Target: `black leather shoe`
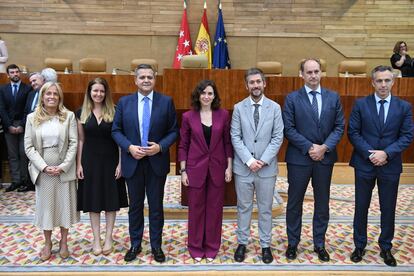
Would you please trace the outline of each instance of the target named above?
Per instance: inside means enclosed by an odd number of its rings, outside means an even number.
[[[17,189],[22,185],[19,183],[13,183],[4,191],[9,192],[13,191]]]
[[[263,263],[268,264],[272,262],[273,260],[273,256],[271,250],[271,248],[269,247],[265,248],[262,248],[262,259]]]
[[[166,259],[164,254],[161,248],[152,248],[152,254],[154,258],[154,260],[160,263],[165,261],[165,259]]]
[[[131,247],[127,253],[126,254],[124,258],[125,261],[128,262],[129,262],[135,259],[138,254],[142,251],[142,247],[140,246],[136,247]]]
[[[355,248],[353,252],[352,253],[350,258],[352,262],[357,263],[361,261],[363,256],[365,255],[365,249],[359,248]]]
[[[319,260],[323,262],[328,262],[330,259],[330,257],[328,253],[324,247],[315,247],[314,250],[318,255]]]
[[[297,246],[288,245],[288,247],[286,251],[285,255],[287,259],[292,260],[296,259],[297,255]]]
[[[246,248],[246,246],[242,244],[239,244],[235,252],[234,257],[235,261],[238,262],[243,262],[245,258]]]
[[[380,256],[383,258],[384,262],[386,265],[394,267],[398,265],[397,264],[396,260],[393,256],[391,252],[391,250],[382,250],[381,248]]]

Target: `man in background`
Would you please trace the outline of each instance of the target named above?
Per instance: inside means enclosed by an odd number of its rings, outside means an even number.
[[[20,76],[20,70],[18,66],[14,64],[10,64],[6,70],[10,83],[5,85],[0,88],[0,114],[2,121],[8,153],[8,157],[10,169],[10,173],[12,182],[10,186],[6,189],[6,193],[20,188],[25,191],[27,186],[31,184],[28,178],[28,161],[24,149],[24,110],[28,94],[31,89],[31,87],[22,82]]]

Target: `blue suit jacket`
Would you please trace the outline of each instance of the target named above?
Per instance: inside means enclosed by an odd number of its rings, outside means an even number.
[[[24,110],[26,103],[27,96],[32,87],[22,82],[21,81],[19,88],[17,96],[14,101],[12,93],[12,88],[10,83],[5,85],[0,88],[0,114],[2,121],[3,128],[7,132],[9,127],[13,124],[13,121],[17,120],[21,120],[20,126],[25,127],[24,116]]]
[[[160,176],[164,176],[168,174],[170,168],[169,147],[174,143],[178,136],[179,131],[177,121],[175,108],[171,97],[163,95],[154,91],[151,114],[149,135],[148,140],[160,144],[162,151],[155,155],[147,157],[155,173]],[[128,148],[131,144],[136,145],[141,145],[139,124],[138,119],[138,97],[136,92],[132,94],[121,98],[118,102],[112,128],[112,136],[115,141],[121,148],[121,159],[122,173],[124,177],[129,178],[134,174],[136,167],[140,161],[135,159],[128,153]]]
[[[40,91],[38,90],[31,90],[28,94],[25,107],[24,110],[24,126],[26,123],[27,117],[31,112],[32,114],[32,106],[35,94],[36,94],[36,91],[40,96]],[[37,102],[34,107],[36,108]],[[39,96],[37,100],[38,102],[39,98]]]
[[[321,88],[322,105],[319,122],[314,115],[309,98],[304,87],[291,93],[286,97],[283,111],[284,129],[285,136],[289,142],[288,145],[285,159],[287,163],[299,165],[309,165],[314,162],[310,157],[308,152],[312,144],[326,144],[330,150],[325,153],[324,159],[320,163],[327,164],[333,164],[337,159],[336,145],[340,140],[343,134],[345,124],[344,117],[339,95],[337,93]]]
[[[355,168],[368,173],[375,173],[377,168],[381,173],[388,174],[398,174],[402,172],[402,164],[401,153],[409,146],[413,139],[413,128],[411,104],[397,97],[393,96],[391,98],[389,109],[383,131],[380,128],[380,124],[374,94],[366,97],[359,99],[354,104],[350,117],[348,129],[348,137],[354,148],[350,163]],[[367,150],[383,150],[388,154],[387,164],[380,167],[375,167],[369,159],[370,152]]]

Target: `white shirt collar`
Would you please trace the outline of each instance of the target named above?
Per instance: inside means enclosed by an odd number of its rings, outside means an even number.
[[[250,105],[254,106],[252,105],[257,104],[259,104],[261,107],[263,104],[264,95],[263,94],[261,98],[258,102],[252,101],[254,100],[250,97],[249,96],[250,101]]]
[[[321,93],[321,87],[319,84],[316,90],[314,90],[310,88],[306,85],[304,85],[306,92],[309,93],[312,91],[315,91],[319,93],[320,95]]]
[[[139,92],[137,92],[138,96],[138,102],[141,102],[145,96],[143,95]],[[153,94],[154,94],[152,90],[146,97],[148,97],[150,100],[151,102],[153,99]]]
[[[382,100],[380,97],[379,98],[375,92],[374,95],[377,105],[379,101]],[[390,103],[391,97],[391,93],[383,100],[386,100],[387,103]]]

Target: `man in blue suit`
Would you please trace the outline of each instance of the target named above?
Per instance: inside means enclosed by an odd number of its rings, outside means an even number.
[[[285,130],[285,136],[289,142],[287,147],[286,158],[288,174],[288,200],[286,214],[288,245],[286,252],[287,259],[292,260],[297,257],[297,247],[300,241],[302,222],[302,210],[304,197],[308,184],[311,178],[314,193],[315,207],[313,221],[313,236],[314,250],[321,261],[329,261],[330,257],[325,248],[325,236],[329,220],[329,206],[330,188],[333,166],[337,159],[336,145],[340,140],[344,131],[344,117],[339,94],[320,87],[321,67],[318,59],[306,59],[301,64],[301,73],[306,85],[300,89],[289,94],[285,100],[283,115]]]
[[[372,84],[375,90],[374,94],[357,100],[351,113],[348,130],[348,136],[354,148],[350,163],[355,171],[355,203],[354,226],[354,239],[355,249],[350,257],[353,262],[360,262],[365,252],[365,247],[367,243],[367,217],[373,189],[377,182],[381,214],[381,233],[379,237],[379,243],[381,250],[380,255],[387,266],[396,266],[397,263],[391,252],[392,242],[394,235],[395,213],[399,181],[402,170],[402,152],[409,146],[413,139],[412,108],[409,103],[397,97],[391,95],[391,91],[394,81],[394,77],[391,67],[381,65],[372,70]]]
[[[31,89],[27,84],[21,82],[19,66],[12,64],[7,67],[7,73],[10,83],[5,85],[0,88],[0,114],[5,134],[5,138],[7,147],[10,172],[12,183],[5,191],[9,192],[19,188],[20,191],[27,191],[26,185],[30,185],[30,181],[28,177],[28,161],[24,149],[24,110],[28,94]]]
[[[135,82],[138,88],[138,92],[121,98],[117,105],[112,130],[112,136],[121,149],[121,159],[122,173],[127,182],[129,197],[129,228],[131,243],[131,247],[125,256],[125,261],[133,261],[142,249],[141,245],[144,228],[144,216],[143,212],[145,195],[147,196],[149,207],[149,226],[151,249],[154,259],[158,262],[165,262],[165,256],[161,248],[162,242],[162,231],[164,223],[163,205],[164,187],[170,165],[169,154],[169,148],[177,139],[179,131],[177,123],[175,107],[171,98],[154,91],[156,73],[149,64],[140,64],[135,71]]]

